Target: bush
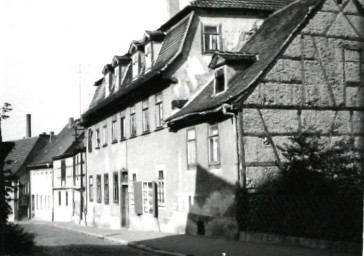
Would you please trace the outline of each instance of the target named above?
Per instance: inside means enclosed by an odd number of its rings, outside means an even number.
[[[34,245],[34,234],[25,232],[23,228],[18,225],[9,223],[7,225],[6,223],[4,230],[5,230],[4,235],[4,244],[0,246],[0,255],[12,255],[17,254],[15,255],[23,254],[27,255],[27,253],[31,250]]]

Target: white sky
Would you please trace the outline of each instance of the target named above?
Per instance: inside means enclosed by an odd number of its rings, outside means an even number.
[[[11,103],[14,109],[10,114],[11,118],[2,123],[3,140],[22,139],[25,135],[25,117],[27,113],[32,114],[32,136],[36,136],[41,133],[53,131],[57,134],[66,124],[69,117],[79,118],[79,67],[81,64],[82,112],[86,109],[92,97],[94,89],[93,83],[102,77],[101,71],[104,65],[111,62],[114,55],[125,54],[132,40],[140,40],[145,30],[155,30],[167,20],[166,0],[134,0],[130,1],[122,0],[0,0],[0,104],[7,102]]]

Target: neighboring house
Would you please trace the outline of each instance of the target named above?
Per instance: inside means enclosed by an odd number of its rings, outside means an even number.
[[[12,148],[10,152],[6,155],[5,162],[4,171],[9,172],[5,175],[11,175],[14,179],[13,183],[14,189],[10,194],[11,201],[9,202],[12,209],[12,213],[9,217],[9,221],[19,220],[30,217],[30,196],[29,192],[30,188],[29,174],[26,169],[27,164],[31,162],[36,156],[50,141],[51,136],[42,134],[37,137],[28,137],[23,139],[7,142],[12,144]]]
[[[55,210],[55,199],[53,182],[55,181],[58,190],[58,181],[57,176],[59,172],[58,167],[58,163],[63,161],[59,160],[53,161],[54,158],[59,159],[67,158],[70,156],[78,156],[79,143],[75,141],[81,133],[77,127],[78,121],[74,121],[70,118],[69,122],[55,138],[52,142],[45,147],[32,162],[27,165],[30,175],[31,212],[31,219],[53,221],[55,216],[59,216],[60,212],[65,213],[69,207],[71,212],[75,204],[71,203],[68,205],[64,200],[62,205],[67,209],[57,208],[59,211],[56,215]],[[72,193],[69,197],[69,203],[74,201]],[[73,175],[72,171],[69,175]]]
[[[156,230],[179,233],[219,234],[221,229],[234,231],[235,219],[233,206],[235,186],[237,179],[237,156],[234,126],[229,117],[220,114],[196,124],[185,122],[184,126],[168,128],[164,120],[185,107],[216,77],[220,84],[218,93],[224,93],[225,83],[220,71],[216,73],[209,66],[213,54],[218,50],[225,53],[238,51],[259,27],[267,16],[292,1],[252,0],[248,2],[241,0],[224,1],[220,0],[199,0],[192,3],[174,16],[156,31],[146,31],[142,41],[133,41],[127,54],[114,57],[111,64],[106,65],[103,70],[103,78],[95,83],[96,89],[90,108],[82,117],[82,123],[87,129],[87,166],[88,170],[87,185],[88,194],[87,209],[87,222],[97,226],[117,228],[121,226],[133,229]],[[243,53],[238,59],[234,58],[231,62],[244,61],[243,65],[238,65],[229,70],[236,72],[247,67]],[[248,63],[254,61],[254,56],[249,56]],[[225,78],[230,79],[231,73],[226,74]],[[206,100],[213,101],[214,96]]]
[[[54,209],[54,221],[65,221],[67,222],[72,221],[80,223],[83,220],[84,216],[85,203],[86,197],[84,188],[86,168],[85,163],[85,149],[83,143],[84,136],[82,130],[81,133],[68,149],[64,153],[53,158],[53,187]]]
[[[323,142],[332,143],[344,139],[352,138],[360,149],[364,148],[364,65],[364,15],[363,2],[356,0],[303,0],[295,2],[270,16],[244,46],[235,54],[215,53],[210,64],[215,71],[215,79],[205,87],[178,112],[167,119],[169,127],[182,127],[194,124],[215,121],[218,115],[231,114],[236,127],[235,132],[232,128],[229,133],[236,134],[239,155],[235,158],[239,165],[237,180],[240,187],[253,191],[258,186],[275,175],[285,159],[277,147],[289,142],[288,137],[300,133],[314,134],[318,132],[322,134]],[[201,152],[205,145],[198,143],[197,152]],[[240,71],[236,72],[237,65],[246,66]],[[225,83],[219,80],[220,76],[224,77]],[[219,127],[225,123],[220,122]]]

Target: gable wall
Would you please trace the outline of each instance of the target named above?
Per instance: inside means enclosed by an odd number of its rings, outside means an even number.
[[[321,131],[324,136],[324,140],[332,143],[343,138],[354,137],[358,146],[363,144],[363,109],[364,105],[363,98],[363,63],[361,71],[359,68],[364,59],[364,30],[359,29],[364,20],[360,15],[351,1],[344,1],[342,6],[336,4],[334,0],[326,0],[321,9],[295,38],[245,102],[243,109],[243,122],[245,155],[248,187],[255,188],[258,184],[271,177],[278,170],[276,162],[285,161],[276,146],[286,144],[290,135],[300,132]],[[266,138],[271,138],[274,144],[266,145]],[[349,50],[361,50],[360,54]],[[261,110],[256,108],[257,104]]]

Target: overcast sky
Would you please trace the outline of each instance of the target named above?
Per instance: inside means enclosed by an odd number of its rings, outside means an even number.
[[[22,139],[25,135],[25,117],[28,112],[32,115],[32,136],[36,136],[41,133],[53,131],[57,134],[66,124],[69,117],[80,118],[79,84],[81,80],[82,102],[82,112],[86,109],[91,99],[94,88],[93,83],[102,76],[101,72],[104,65],[111,62],[114,55],[125,54],[132,40],[141,38],[145,30],[155,30],[167,20],[166,0],[134,0],[130,1],[122,0],[0,0],[0,29],[1,33],[0,48],[0,104],[7,102],[12,103],[14,110],[10,113],[11,118],[2,123],[2,127],[4,140]],[[81,79],[79,74],[81,65]]]

